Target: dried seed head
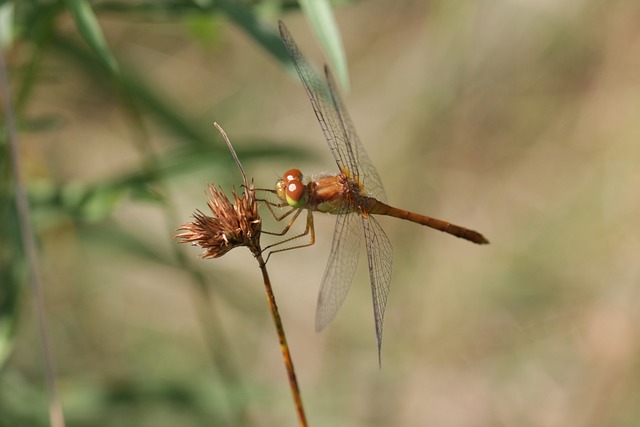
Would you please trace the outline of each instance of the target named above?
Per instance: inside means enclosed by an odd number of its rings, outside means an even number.
[[[209,216],[198,210],[194,214],[194,221],[183,225],[178,230],[184,231],[172,237],[180,239],[180,243],[190,243],[204,248],[201,258],[217,258],[225,254],[232,249],[239,246],[247,246],[255,254],[260,252],[259,245],[259,240],[261,228],[261,219],[259,215],[252,182],[250,187],[246,189],[242,196],[238,196],[234,189],[233,193],[234,203],[229,200],[222,190],[210,184],[209,189],[208,205],[213,215]]]

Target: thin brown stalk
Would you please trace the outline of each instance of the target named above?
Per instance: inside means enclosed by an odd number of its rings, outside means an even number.
[[[258,262],[261,271],[270,309],[275,326],[286,371],[300,427],[304,427],[308,425],[289,347],[287,342],[283,324],[281,320],[260,244],[260,238],[262,221],[259,215],[253,182],[249,184],[246,175],[226,133],[216,122],[215,127],[220,131],[232,154],[242,174],[244,191],[240,196],[233,190],[233,204],[222,191],[214,186],[209,186],[209,197],[208,204],[213,217],[196,210],[193,222],[182,225],[179,230],[183,231],[174,237],[181,239],[181,243],[189,242],[204,248],[201,258],[219,258],[235,247],[244,246],[248,247]]]
[[[276,328],[281,350],[283,362],[287,371],[288,379],[300,426],[308,426],[307,422],[301,396],[293,363],[282,322],[279,313],[272,287],[264,259],[260,253],[254,254],[260,267],[263,277],[264,284],[273,320]]]

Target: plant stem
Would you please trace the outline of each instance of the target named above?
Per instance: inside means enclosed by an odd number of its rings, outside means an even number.
[[[56,364],[47,326],[47,319],[45,309],[43,282],[41,275],[39,256],[34,231],[31,225],[32,219],[23,174],[19,157],[19,141],[14,119],[6,67],[3,53],[0,48],[0,97],[3,101],[3,107],[6,118],[5,122],[15,185],[15,196],[24,253],[26,257],[30,273],[31,291],[37,317],[37,324],[44,366],[44,374],[49,397],[49,420],[52,427],[65,427],[65,419],[61,401],[59,396],[56,375]]]
[[[265,262],[261,254],[254,252],[262,273],[266,292],[269,303],[270,309],[276,329],[280,345],[283,360],[287,373],[291,391],[299,421],[300,427],[306,427],[308,426],[304,410],[300,391],[297,380],[293,363],[287,342],[282,322],[278,310]]]
[[[300,391],[281,319],[278,310],[270,280],[260,245],[260,232],[262,224],[258,212],[253,180],[249,186],[246,175],[239,159],[226,133],[219,124],[213,123],[219,131],[227,144],[234,159],[243,177],[243,185],[245,192],[240,200],[234,192],[236,203],[234,211],[235,215],[246,215],[242,218],[246,220],[248,214],[252,220],[248,224],[244,224],[245,229],[242,244],[248,247],[258,262],[262,275],[271,313],[276,329],[293,399],[300,427],[308,427],[304,410]],[[231,230],[232,235],[237,231]],[[241,230],[244,225],[240,224]]]

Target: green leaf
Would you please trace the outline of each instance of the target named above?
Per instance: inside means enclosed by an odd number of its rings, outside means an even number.
[[[196,14],[185,19],[185,26],[193,37],[205,48],[210,49],[215,46],[216,43],[220,36],[220,26],[218,23],[217,15],[209,14]]]
[[[72,14],[77,26],[78,30],[87,43],[113,74],[118,74],[118,65],[107,44],[100,26],[93,10],[88,2],[84,0],[66,0],[67,6]]]
[[[125,197],[128,190],[125,186],[120,186],[106,185],[100,187],[94,188],[87,196],[84,200],[79,213],[85,221],[93,222],[103,220],[111,214]]]
[[[11,45],[13,37],[13,28],[14,6],[12,2],[6,2],[0,5],[0,49],[3,49]]]
[[[334,72],[344,91],[348,92],[350,87],[349,80],[348,66],[340,33],[328,0],[299,0],[302,9],[314,31],[318,40],[326,54]]]

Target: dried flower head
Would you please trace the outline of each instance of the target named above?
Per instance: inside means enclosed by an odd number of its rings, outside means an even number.
[[[218,124],[214,124],[227,144],[243,178],[244,193],[240,196],[233,190],[234,204],[229,200],[222,190],[210,184],[209,189],[208,205],[213,215],[209,216],[198,210],[194,213],[194,221],[183,225],[177,229],[184,231],[172,237],[181,239],[180,243],[190,243],[202,247],[205,251],[201,254],[201,258],[218,258],[237,246],[247,246],[256,257],[261,251],[259,243],[261,228],[261,219],[259,215],[253,182],[248,186],[246,175],[227,135]]]
[[[209,216],[198,210],[194,214],[194,221],[182,225],[178,230],[184,231],[173,237],[181,239],[180,243],[190,243],[204,248],[201,258],[217,258],[225,254],[232,249],[239,246],[247,246],[252,252],[259,251],[259,239],[261,228],[261,219],[259,215],[253,184],[240,196],[233,190],[234,204],[229,200],[222,190],[213,185],[209,186],[208,204],[213,216]]]

